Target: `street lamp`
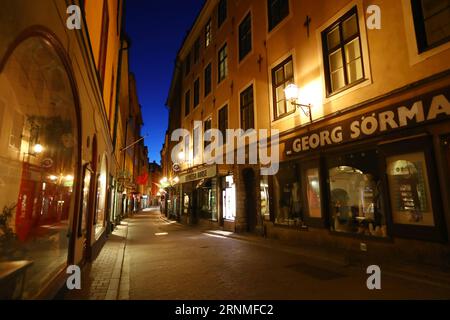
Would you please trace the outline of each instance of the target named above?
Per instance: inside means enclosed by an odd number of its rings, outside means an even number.
[[[306,105],[304,104],[298,103],[299,97],[299,90],[298,86],[294,84],[289,84],[285,89],[285,94],[286,100],[290,102],[290,103],[298,108],[300,108],[303,112],[309,119],[311,123],[313,122],[312,117],[312,108],[311,104]]]

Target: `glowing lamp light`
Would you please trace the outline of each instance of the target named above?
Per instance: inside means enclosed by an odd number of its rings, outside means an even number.
[[[182,150],[180,153],[179,151],[178,158],[180,161],[184,161],[185,159],[185,154]]]
[[[54,175],[50,175],[49,178],[49,180],[54,181],[55,181],[59,178],[58,177]]]
[[[33,146],[33,152],[36,154],[41,154],[44,150],[43,146],[41,144],[37,144]]]
[[[297,102],[297,101],[299,97],[299,90],[298,86],[294,84],[289,84],[285,89],[285,94],[286,100],[293,102]]]
[[[178,184],[180,180],[179,177],[175,177],[173,180],[174,183],[177,184]]]

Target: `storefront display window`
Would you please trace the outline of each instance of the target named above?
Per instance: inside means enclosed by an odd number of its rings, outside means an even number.
[[[319,169],[316,168],[306,170],[306,174],[307,186],[306,188],[307,200],[309,211],[309,218],[321,218],[322,216],[321,208],[320,185]]]
[[[217,214],[216,199],[217,195],[216,188],[217,186],[216,179],[213,179],[205,181],[200,181],[200,186],[197,192],[200,215],[200,218],[210,220],[217,221]]]
[[[75,178],[78,174],[77,163],[78,132],[75,101],[70,80],[62,61],[50,43],[38,37],[31,37],[19,44],[7,59],[4,68],[0,74],[0,97],[9,103],[4,105],[0,102],[0,184],[0,262],[27,260],[33,263],[31,269],[27,272],[23,298],[33,298],[47,283],[48,279],[52,278],[67,265],[69,224],[74,204],[74,194]]]
[[[274,178],[275,202],[275,222],[278,224],[287,224],[285,225],[300,224],[303,222],[303,208],[301,188],[301,184],[299,176],[299,165],[296,163],[286,163],[281,165],[278,173]]]
[[[100,175],[98,176],[97,185],[97,200],[96,198],[97,205],[95,218],[94,221],[96,238],[100,235],[103,230],[105,226],[105,211],[107,191],[107,168],[106,157],[103,157]]]
[[[386,219],[383,209],[383,202],[382,183],[377,170],[377,156],[376,152],[362,152],[341,157],[337,160],[341,165],[329,169],[330,206],[331,218],[331,227],[333,231],[347,233],[353,233],[367,236],[382,237],[387,237]]]
[[[260,184],[261,202],[261,215],[264,220],[269,221],[270,219],[270,208],[269,187],[269,180],[268,176],[263,176],[262,175]]]
[[[225,179],[225,187],[223,191],[223,216],[225,220],[232,220],[234,221],[236,217],[236,190],[234,182],[233,176],[227,176]]]
[[[392,213],[394,223],[399,224],[427,226],[435,226],[428,177],[425,155],[423,152],[416,152],[387,158],[387,170],[390,192]]]

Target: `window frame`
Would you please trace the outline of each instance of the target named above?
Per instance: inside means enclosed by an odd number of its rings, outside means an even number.
[[[205,48],[208,48],[212,43],[212,20],[210,17],[209,19],[205,26]]]
[[[223,24],[224,24],[228,17],[228,5],[227,0],[219,0],[217,12],[218,18],[218,29],[220,29]]]
[[[191,91],[190,89],[186,91],[184,97],[185,115],[185,117],[189,116],[191,110],[190,109],[191,95]]]
[[[229,58],[228,49],[228,44],[226,43],[219,49],[218,54],[218,83],[220,83],[227,79],[228,75],[228,56]],[[222,63],[225,67],[225,73],[223,76],[221,73],[221,69]],[[224,49],[226,49],[226,51],[225,55],[223,59],[221,59],[221,54]]]
[[[211,94],[212,90],[212,64],[211,62],[205,67],[204,72],[204,96],[205,98],[209,96]],[[208,72],[209,69],[209,74]]]
[[[284,98],[285,108],[286,112],[278,116],[278,112],[277,108],[278,106],[277,93],[277,89],[278,87],[276,81],[276,71],[282,67],[284,67],[291,61],[293,70],[292,79],[288,80],[284,79],[283,85],[287,83],[291,80],[295,84],[295,73],[294,58],[292,54],[291,54],[279,64],[272,68],[271,72],[272,80],[272,89],[273,117],[274,121],[279,120],[296,113],[296,108],[288,112],[288,101]]]
[[[199,106],[200,102],[200,77],[198,77],[194,82],[194,89],[193,106],[193,110],[194,110]]]
[[[411,0],[411,6],[414,26],[416,38],[418,53],[421,54],[425,52],[433,49],[450,42],[450,34],[448,37],[444,38],[437,42],[432,44],[428,44],[426,33],[425,18],[424,18],[422,5],[420,0]]]
[[[200,60],[200,54],[201,42],[201,38],[199,37],[195,40],[194,47],[194,65],[198,64]]]
[[[328,203],[326,195],[327,185],[327,181],[326,174],[324,174],[325,163],[323,158],[310,159],[312,160],[303,161],[301,167],[301,178],[303,203],[305,204],[303,212],[304,221],[308,227],[323,228],[328,228],[329,219],[327,213],[327,205]],[[312,169],[317,169],[319,174],[320,201],[321,211],[321,217],[311,217],[310,212],[310,207],[307,194],[308,183],[307,178],[307,172]]]
[[[102,19],[101,30],[100,45],[99,49],[98,68],[99,75],[102,87],[104,88],[105,82],[106,66],[108,50],[108,43],[109,27],[110,21],[108,1],[104,0],[103,3]]]
[[[250,10],[243,19],[239,25],[238,32],[238,47],[239,62],[241,62],[252,52],[253,48],[253,30],[252,26],[253,20],[252,13]],[[242,27],[247,21],[248,18],[249,20],[249,28],[244,36],[246,37],[243,41]],[[249,41],[248,46],[248,47],[244,53],[242,50],[244,48],[243,43],[245,40]]]
[[[271,10],[273,6],[271,6],[271,2],[272,0],[267,0],[268,23],[268,29],[269,33],[273,31],[276,27],[280,25],[280,23],[286,19],[290,15],[291,11],[291,7],[290,0],[273,0],[274,1],[286,1],[287,5],[287,13],[285,16],[281,17],[279,17],[279,20],[275,22],[273,21],[272,16],[272,10]]]
[[[362,44],[362,33],[360,27],[360,18],[358,12],[358,7],[357,4],[321,32],[323,61],[324,67],[325,86],[326,92],[326,99],[341,93],[366,81],[367,79],[365,64],[364,52]],[[345,51],[345,45],[350,43],[359,37],[359,47],[361,56],[362,78],[352,83],[348,83],[348,74]],[[341,57],[343,64],[345,86],[335,91],[332,90],[329,58],[331,54],[340,49],[341,51]],[[352,17],[355,14],[358,32],[350,37],[346,40],[343,40],[342,24],[348,19]],[[327,35],[337,27],[339,28],[340,42],[336,47],[328,48],[328,42]]]
[[[218,111],[218,128],[221,132],[223,136],[223,143],[226,144],[228,139],[227,138],[226,130],[228,129],[229,123],[229,105],[228,103],[219,108]],[[226,120],[225,126],[224,128],[220,128],[222,127],[221,115],[222,115],[224,110],[225,110]]]
[[[240,122],[241,128],[245,131],[252,129],[255,129],[255,98],[254,85],[252,84],[248,86],[239,94],[239,102]],[[246,109],[250,110],[249,117],[249,118],[251,122],[251,126],[247,127],[244,126],[243,119],[244,109]],[[244,95],[248,93],[249,90],[251,90],[251,103],[245,104],[244,106],[243,101]],[[251,111],[250,109],[251,106]]]

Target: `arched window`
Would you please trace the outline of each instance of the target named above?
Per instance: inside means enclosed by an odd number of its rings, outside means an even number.
[[[72,84],[64,64],[55,48],[47,40],[39,36],[31,36],[19,43],[6,57],[0,71],[0,213],[2,217],[0,225],[0,261],[29,260],[35,262],[27,275],[24,297],[31,298],[45,285],[47,280],[58,272],[67,262],[69,242],[67,237],[70,218],[74,205],[74,185],[78,172],[78,131],[77,104]]]

